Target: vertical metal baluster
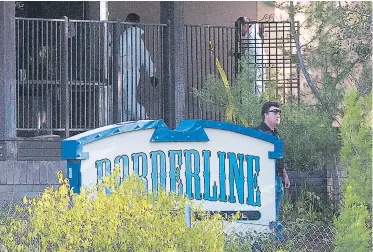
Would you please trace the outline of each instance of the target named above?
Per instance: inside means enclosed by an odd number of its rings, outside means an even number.
[[[196,85],[197,90],[201,91],[200,86],[198,80],[198,67],[197,44],[197,27],[195,26],[193,26],[192,32],[193,35],[191,36],[193,40],[194,44],[194,51],[193,49],[194,54],[193,65],[196,67],[194,68],[193,69],[193,75],[196,77],[194,78],[193,79],[193,83],[197,84]],[[196,114],[198,119],[201,119],[202,117],[201,108],[201,104],[200,99],[197,99]]]
[[[59,127],[62,131],[64,130],[63,121],[63,114],[62,116],[63,107],[62,109],[63,103],[62,98],[63,96],[62,91],[63,93],[62,84],[62,70],[63,66],[62,62],[63,46],[62,47],[64,36],[64,21],[62,21],[59,25],[58,34],[59,34],[58,38],[59,44],[59,83],[59,92],[60,100],[58,105],[59,111]]]
[[[187,41],[185,50],[186,60],[186,97],[186,104],[185,106],[186,110],[186,114],[188,118],[194,118],[191,116],[190,105],[190,86],[191,84],[189,76],[190,74],[189,68],[190,68],[189,57],[189,53],[188,34],[188,27],[189,26],[185,25],[185,35],[186,41]]]
[[[19,117],[20,105],[20,85],[21,81],[20,70],[20,45],[20,20],[15,19],[17,20],[15,20],[16,42],[15,40],[16,44],[16,132],[20,127],[19,123],[20,115]]]
[[[229,79],[228,62],[228,57],[227,55],[229,51],[227,49],[227,44],[225,40],[225,27],[223,27],[219,29],[221,32],[221,39],[218,40],[221,41],[221,45],[222,49],[218,51],[220,52],[220,51],[222,52],[221,63],[222,66],[226,74],[227,79],[229,82],[229,84],[232,88],[233,84]]]
[[[25,32],[25,20],[22,20],[22,50],[23,68],[25,72],[26,70],[26,80],[24,80],[21,82],[22,86],[22,111],[21,115],[22,119],[22,128],[25,128],[25,93],[26,95],[25,89],[26,91],[25,83],[29,78],[29,72],[25,69],[29,69],[28,68],[25,64],[26,61],[28,65],[29,59],[28,54],[28,46],[26,49],[25,45],[25,39],[26,41]],[[27,49],[27,57],[26,54],[25,50],[26,51]]]
[[[144,64],[145,69],[142,74],[143,74],[144,80],[145,80],[146,70],[148,68],[149,68],[149,65],[146,65],[147,61],[146,56],[146,50],[148,50],[148,47],[146,41],[147,41],[146,37],[147,30],[145,25],[144,27],[142,27],[144,31],[143,36],[144,38],[142,42],[141,39],[137,42],[140,43],[138,46],[141,48],[141,46],[141,42],[144,46],[143,50],[140,50],[140,62],[138,63],[141,67],[142,64]],[[143,93],[141,89],[139,93],[139,81],[141,78],[141,72],[139,72],[140,76],[138,76],[136,83],[136,95],[139,94],[139,98],[135,100],[140,104],[140,110],[138,111],[140,120],[141,119],[144,119],[145,115],[142,114],[143,110],[142,112],[141,106],[143,106],[144,105],[142,100],[143,98]],[[143,90],[145,91],[147,89],[147,85],[146,84]],[[150,58],[150,52],[149,50],[149,55],[148,55]],[[146,77],[150,77],[148,76],[146,76]],[[144,61],[144,63],[143,62],[141,61]]]
[[[155,35],[155,29],[158,27],[154,25],[155,26],[151,26],[152,38],[152,50],[151,55],[153,55],[153,71],[155,72],[155,75],[153,76],[159,76],[159,74],[157,73],[159,70],[156,66],[158,62],[157,57],[158,53],[159,53],[156,49],[157,41]],[[152,103],[148,102],[148,106],[149,110],[148,115],[149,119],[155,119],[154,114],[154,110],[156,109],[155,104],[156,106],[156,100],[154,99],[155,95],[154,97],[155,88],[154,87],[150,90],[152,90],[152,92],[148,92],[148,101],[152,101]],[[151,95],[154,98],[152,99],[151,100]],[[154,70],[158,71],[156,73]],[[158,85],[160,84],[159,82]]]
[[[89,74],[88,81],[86,87],[87,90],[86,93],[88,100],[87,99],[88,107],[88,113],[87,117],[88,117],[87,123],[88,129],[92,128],[92,113],[91,100],[92,92],[90,84],[92,83],[92,66],[94,63],[92,64],[92,55],[94,55],[93,47],[94,39],[94,32],[92,32],[92,27],[94,23],[93,22],[89,22],[89,27],[88,27],[90,32],[89,49],[88,53],[89,55]]]
[[[131,33],[131,51],[132,52],[130,55],[135,58],[135,64],[131,64],[131,69],[130,71],[132,72],[131,76],[130,85],[132,86],[131,91],[132,89],[131,99],[132,97],[131,104],[131,120],[135,120],[138,118],[134,118],[133,119],[133,114],[137,117],[138,115],[136,104],[135,104],[137,100],[136,98],[136,92],[133,91],[136,90],[136,83],[138,72],[133,69],[136,68],[138,63],[138,57],[136,48],[138,47],[138,40],[136,35],[135,34],[135,39]],[[133,76],[133,73],[135,73],[135,76]],[[132,46],[133,44],[134,46],[134,47]],[[134,94],[135,92],[135,95],[132,94]],[[134,38],[134,42],[133,40]]]
[[[83,130],[82,120],[83,116],[84,116],[82,111],[83,97],[83,79],[82,74],[83,70],[82,63],[82,58],[83,42],[82,44],[83,38],[82,27],[84,23],[78,23],[77,21],[77,26],[79,25],[79,29],[77,28],[79,32],[79,36],[77,39],[79,38],[79,67],[77,67],[79,70],[79,102],[78,107],[79,105],[79,112],[78,110],[79,116],[79,123],[78,128],[81,130]],[[77,35],[78,37],[78,32]]]
[[[36,90],[36,94],[33,98],[33,103],[35,104],[36,101],[36,111],[33,112],[37,112],[37,115],[33,115],[37,118],[36,127],[39,134],[40,126],[40,113],[41,109],[39,100],[40,98],[39,90],[40,86],[39,71],[40,71],[39,60],[40,51],[39,46],[39,20],[36,20],[36,36],[35,34],[36,40],[36,49],[35,51],[36,55],[35,60],[36,58],[36,76],[34,86]]]
[[[68,57],[68,80],[67,84],[69,92],[69,103],[70,101],[69,108],[69,121],[70,129],[73,128],[73,124],[74,120],[73,112],[74,106],[73,107],[74,98],[73,93],[75,85],[74,86],[73,77],[73,73],[72,69],[73,63],[73,44],[72,37],[70,38],[68,38],[68,52],[69,50]],[[72,24],[74,23],[69,21],[69,29],[70,31],[70,26],[74,25]],[[70,32],[69,35],[70,37]]]
[[[203,81],[206,80],[208,74],[207,71],[207,57],[208,41],[206,40],[207,36],[207,30],[206,26],[202,26],[204,27],[201,27],[201,31],[203,28],[203,37],[201,37],[201,45],[203,45],[203,53],[201,53],[202,63],[203,67],[203,71],[202,75],[203,77]],[[207,119],[213,119],[211,118],[213,114],[209,112],[209,118]]]
[[[102,89],[101,82],[101,76],[102,76],[101,72],[103,67],[101,63],[102,57],[101,58],[102,44],[101,40],[102,38],[102,34],[101,30],[102,22],[98,22],[100,23],[97,23],[98,27],[98,36],[97,34],[98,40],[98,45],[97,49],[98,57],[97,62],[98,60],[98,69],[97,84],[94,85],[94,89],[96,92],[95,98],[95,102],[94,106],[97,111],[96,110],[97,116],[97,122],[95,126],[95,127],[99,127],[103,126],[102,123],[102,104],[103,106],[102,102],[101,91],[102,93],[101,87]]]
[[[71,84],[72,86],[74,82],[75,88],[75,93],[74,95],[75,99],[74,104],[71,109],[74,113],[74,119],[75,119],[72,127],[76,130],[78,130],[78,116],[79,118],[78,109],[78,93],[80,93],[80,90],[81,86],[79,82],[77,77],[78,71],[78,39],[77,28],[78,22],[73,22],[74,26],[71,28],[75,30],[75,36],[71,37],[72,49],[73,51],[73,40],[75,44],[75,49],[74,56],[72,53],[71,57],[75,62],[75,65],[71,64],[71,73],[72,77],[75,70],[75,76],[71,78]],[[73,88],[70,89],[73,90]],[[74,59],[75,56],[75,60]]]
[[[84,23],[84,30],[85,34],[84,45],[84,60],[85,64],[84,65],[84,110],[83,108],[84,114],[84,130],[86,130],[88,125],[87,122],[88,121],[87,114],[89,114],[88,110],[87,109],[87,101],[88,97],[86,84],[87,82],[87,68],[91,67],[90,66],[90,62],[86,62],[88,61],[87,56],[87,40],[91,41],[90,36],[91,35],[89,31],[87,29],[87,23]]]
[[[16,98],[16,132],[20,127],[19,123],[20,117],[19,113],[20,111],[20,86],[22,76],[21,78],[20,74],[20,41],[20,20],[15,19],[16,33],[16,93],[17,91]]]
[[[198,67],[197,71],[199,71],[199,79],[201,90],[203,89],[203,77],[204,79],[203,71],[203,67],[202,48],[202,27],[200,26],[198,26],[199,33],[197,33],[197,37],[199,38],[197,50],[198,50],[198,55],[196,56],[200,59],[198,63]],[[204,103],[202,103],[202,118],[204,119],[208,119],[207,116],[207,109]]]
[[[65,129],[65,137],[68,137],[70,134],[70,124],[69,120],[70,110],[70,95],[68,81],[69,81],[68,64],[68,56],[69,52],[68,47],[68,31],[69,21],[67,17],[65,17],[63,28],[63,34],[62,43],[63,41],[61,60],[63,65],[61,67],[61,86],[62,88],[61,99],[64,105],[62,110],[63,112],[63,121],[64,121],[63,125]]]
[[[121,101],[122,97],[122,92],[121,83],[122,75],[121,68],[122,70],[121,63],[120,63],[122,58],[120,54],[120,22],[115,22],[113,28],[113,44],[112,42],[113,48],[113,123],[117,123],[121,121],[122,114],[120,108]]]
[[[233,51],[235,45],[235,30],[234,28],[230,28],[230,46],[232,54],[230,57],[230,68],[231,72],[230,76],[231,80],[230,78],[231,83],[235,82],[236,77],[235,72],[236,74],[235,63],[235,58],[234,53],[236,53],[236,51]]]
[[[93,94],[93,99],[91,100],[92,104],[91,103],[93,110],[93,123],[92,128],[96,128],[97,127],[96,116],[96,89],[95,85],[96,85],[97,78],[96,64],[98,63],[99,66],[97,67],[100,67],[99,60],[101,60],[97,57],[96,56],[99,50],[99,45],[100,41],[99,40],[99,36],[97,30],[97,23],[95,22],[93,23],[94,27],[94,54],[93,52],[94,58],[94,68],[92,69],[93,71],[93,80],[91,80],[91,86]],[[98,40],[98,45],[97,42],[97,38]]]
[[[165,78],[166,74],[164,73],[165,69],[165,62],[163,56],[165,52],[164,46],[165,32],[166,28],[167,30],[167,26],[165,27],[161,27],[160,30],[160,52],[161,50],[160,60],[161,64],[160,68],[161,74],[160,79],[162,83],[160,84],[162,84],[159,90],[159,101],[160,99],[159,105],[160,109],[157,115],[157,118],[164,118],[164,93],[164,87],[166,86],[166,82]]]
[[[29,127],[33,129],[35,128],[33,121],[34,116],[32,115],[31,114],[34,106],[32,106],[32,97],[36,96],[35,95],[35,90],[34,92],[35,86],[35,62],[36,57],[35,52],[36,48],[35,50],[35,21],[32,22],[31,32],[31,36],[32,38],[30,42],[32,43],[32,52],[31,50],[32,60],[31,68],[32,74],[32,80],[30,85],[31,85],[32,92],[28,97],[28,104],[29,108],[28,117]],[[31,109],[30,107],[31,105]],[[31,117],[31,121],[30,119]]]
[[[39,114],[40,112],[40,127],[43,128],[43,113],[46,112],[46,109],[44,101],[44,80],[45,82],[44,74],[46,74],[47,70],[47,68],[45,64],[46,63],[44,58],[45,54],[44,49],[44,38],[45,34],[44,29],[44,22],[46,21],[40,21],[41,25],[41,29],[40,33],[41,37],[40,45],[41,44],[40,49],[42,53],[41,54],[41,62],[40,81],[40,99],[41,97],[40,109]],[[46,55],[48,55],[48,51],[47,50]],[[48,49],[46,48],[45,48],[46,50]]]
[[[51,132],[50,115],[51,97],[49,91],[49,80],[51,75],[50,71],[51,67],[50,56],[52,53],[51,47],[49,42],[50,38],[49,33],[49,27],[50,21],[46,21],[45,26],[45,37],[46,37],[45,41],[47,52],[46,67],[45,88],[45,96],[46,104],[45,117],[46,131],[47,129],[50,134]]]

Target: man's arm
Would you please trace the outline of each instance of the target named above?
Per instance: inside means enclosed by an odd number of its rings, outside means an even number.
[[[144,43],[142,39],[140,42],[141,43],[140,48],[141,64],[145,66],[145,70],[147,74],[148,73],[150,77],[153,77],[156,70],[154,66],[154,64],[152,60],[149,52],[146,48]]]

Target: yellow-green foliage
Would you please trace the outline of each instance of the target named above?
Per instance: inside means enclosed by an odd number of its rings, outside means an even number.
[[[336,228],[335,247],[335,252],[354,251],[359,252],[372,251],[371,228],[370,224],[372,219],[368,206],[371,205],[372,189],[372,130],[371,126],[372,118],[372,98],[371,94],[365,97],[361,96],[359,97],[357,91],[353,90],[346,95],[344,104],[346,108],[345,117],[344,115],[341,131],[343,146],[341,152],[342,161],[347,168],[348,176],[344,189],[343,202],[339,216],[335,219],[334,223]]]
[[[221,224],[220,216],[204,217],[196,221],[192,221],[192,227],[187,227],[185,223],[185,205],[191,203],[183,197],[159,190],[157,196],[146,191],[143,182],[133,174],[121,183],[117,183],[116,174],[104,178],[104,182],[94,189],[82,188],[80,194],[73,193],[68,184],[68,180],[63,178],[61,174],[58,175],[61,185],[58,189],[48,188],[36,199],[26,200],[29,220],[11,219],[11,225],[1,226],[0,243],[4,244],[11,251],[148,251],[222,251],[224,247],[224,236]],[[201,211],[192,206],[193,211]],[[110,194],[104,193],[109,190]]]

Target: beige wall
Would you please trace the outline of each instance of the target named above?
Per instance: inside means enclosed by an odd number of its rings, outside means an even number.
[[[207,24],[226,26],[234,26],[234,22],[238,17],[245,16],[253,20],[262,19],[265,14],[274,14],[274,9],[270,8],[259,2],[243,1],[185,1],[184,10],[184,16],[186,24],[196,25]],[[115,20],[119,19],[124,21],[125,18],[128,13],[134,12],[140,15],[142,23],[160,23],[160,1],[109,1],[109,20]],[[91,1],[88,6],[88,19],[99,20],[99,1]]]
[[[234,26],[234,23],[239,17],[244,16],[248,17],[254,20],[256,19],[257,11],[257,6],[256,2],[240,1],[242,2],[235,1],[231,1],[227,2],[223,1],[208,1],[204,2],[196,1],[186,1],[185,4],[184,14],[185,16],[185,23],[194,25],[207,24],[217,25],[224,26]]]
[[[151,23],[160,24],[160,1],[109,1],[108,5],[109,13],[109,19],[114,21],[119,19],[123,22],[128,14],[133,12],[138,14],[141,18],[141,23]],[[99,18],[100,5],[98,0],[94,2],[89,2],[88,12],[89,12],[88,18],[91,19],[96,20],[100,19]]]
[[[266,15],[273,15],[273,18],[275,15],[275,8],[267,6],[265,3],[261,2],[257,2],[257,20],[262,20],[265,16]]]

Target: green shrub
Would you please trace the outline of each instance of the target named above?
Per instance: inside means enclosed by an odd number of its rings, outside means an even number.
[[[335,237],[335,247],[334,252],[343,252],[347,251],[362,252],[368,252],[372,251],[371,243],[372,245],[371,236],[371,228],[369,224],[371,220],[371,216],[365,204],[362,203],[359,197],[355,194],[355,190],[352,186],[348,185],[345,190],[344,195],[343,203],[341,209],[339,217],[335,218],[334,222],[336,230]]]
[[[332,120],[327,113],[315,106],[311,106],[302,104],[296,105],[287,104],[283,107],[282,122],[279,127],[279,131],[284,142],[284,155],[288,164],[289,169],[294,170],[300,170],[306,171],[322,169],[330,162],[334,161],[340,149],[340,143],[337,129],[332,127]]]
[[[222,251],[224,246],[224,237],[219,216],[205,217],[193,223],[192,227],[187,227],[185,223],[185,205],[190,203],[186,198],[173,194],[167,194],[160,189],[155,200],[155,195],[146,191],[142,182],[136,176],[132,175],[120,184],[116,183],[115,175],[105,178],[103,183],[92,189],[82,188],[80,195],[73,193],[69,186],[68,181],[59,174],[59,179],[62,184],[58,189],[48,188],[36,199],[26,200],[29,219],[10,219],[10,225],[1,225],[0,230],[0,242],[12,251],[28,251],[32,250],[45,251]],[[105,193],[108,189],[111,193],[109,195]]]
[[[372,118],[372,99],[371,95],[359,97],[357,91],[353,90],[346,95],[344,104],[346,112],[342,124],[341,132],[343,145],[341,151],[341,160],[346,167],[348,176],[343,192],[343,201],[341,206],[340,215],[334,221],[336,229],[336,234],[335,251],[355,251],[359,252],[372,251],[371,226],[372,217],[368,209],[371,208],[372,190],[372,130],[371,126]]]
[[[341,160],[343,165],[347,168],[348,182],[352,187],[355,194],[361,198],[361,201],[367,204],[371,204],[372,196],[372,130],[371,126],[372,120],[372,99],[371,95],[364,97],[359,97],[357,91],[354,90],[346,95],[344,106],[346,111],[343,120],[341,130],[342,141],[343,145],[341,151]]]
[[[284,197],[284,198],[281,204],[281,219],[286,222],[293,222],[309,224],[311,223],[314,224],[331,225],[333,218],[334,210],[331,203],[329,199],[320,196],[309,188],[309,187],[305,185],[300,188],[300,193],[295,200],[289,197]]]
[[[329,114],[318,107],[304,104],[299,104],[289,102],[282,106],[283,113],[282,120],[282,124],[279,129],[280,134],[284,141],[284,154],[290,170],[313,170],[325,168],[328,161],[333,160],[338,155],[340,148],[340,143],[338,139],[338,130],[332,127],[332,120]],[[220,77],[214,76],[209,76],[205,79],[204,88],[201,90],[194,90],[194,95],[200,98],[201,102],[205,104],[210,111],[216,111],[220,112],[228,110],[228,101],[232,99],[234,107],[234,114],[233,118],[225,118],[226,121],[232,121],[238,124],[251,127],[256,127],[261,122],[261,108],[264,102],[269,100],[276,101],[275,93],[276,83],[272,82],[266,86],[265,91],[260,97],[253,94],[253,86],[255,82],[254,72],[244,60],[242,64],[243,67],[237,76],[235,83],[228,90],[224,85]]]

